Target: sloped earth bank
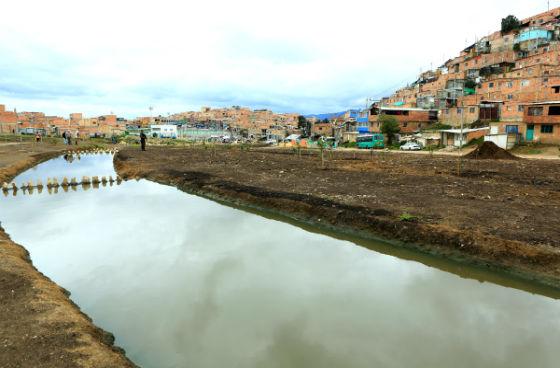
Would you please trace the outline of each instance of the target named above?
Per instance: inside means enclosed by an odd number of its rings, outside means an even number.
[[[68,293],[38,271],[32,264],[27,251],[21,246],[13,242],[0,226],[0,367],[131,367],[135,366],[124,356],[123,350],[113,346],[114,339],[112,335],[94,326],[92,322],[68,297]],[[38,151],[29,152],[28,146],[24,145],[14,146],[0,156],[0,179],[8,181],[20,172],[59,155],[63,147],[43,147]],[[18,154],[12,154],[16,148]]]
[[[176,149],[151,147],[145,153],[135,149],[126,149],[115,155],[115,169],[124,178],[145,178],[161,183],[173,185],[185,191],[228,203],[267,211],[321,227],[367,238],[389,240],[396,245],[468,264],[479,266],[556,288],[560,287],[560,230],[555,223],[560,216],[560,176],[557,162],[523,160],[509,161],[495,160],[473,161],[454,158],[382,153],[338,152],[325,154],[325,165],[323,169],[318,153],[268,149],[248,150],[221,147]]]

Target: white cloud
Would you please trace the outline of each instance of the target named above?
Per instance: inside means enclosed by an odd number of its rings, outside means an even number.
[[[20,0],[3,4],[3,20],[0,26],[0,102],[22,110],[42,110],[50,114],[65,115],[76,110],[97,116],[112,111],[125,116],[147,115],[147,106],[154,105],[158,114],[195,109],[202,105],[223,106],[238,104],[258,108],[268,107],[277,111],[324,112],[359,106],[366,97],[380,97],[413,80],[421,69],[438,66],[447,58],[454,56],[468,43],[498,28],[502,17],[512,13],[521,18],[546,10],[546,2],[472,0],[465,6],[438,0],[413,1],[405,0],[391,4],[354,0],[335,2],[295,0],[275,1],[139,1],[40,1]],[[551,1],[551,6],[560,6],[558,1]]]

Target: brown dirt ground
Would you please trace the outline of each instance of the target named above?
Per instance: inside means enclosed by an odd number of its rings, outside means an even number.
[[[68,297],[68,293],[34,268],[25,249],[11,241],[0,226],[0,367],[131,367],[135,366],[124,356],[123,351],[113,346],[114,339],[112,335],[94,326],[92,322]],[[64,147],[60,145],[24,143],[11,144],[0,143],[0,181],[10,181],[18,172],[59,154]]]
[[[511,160],[517,160],[518,158],[509,152],[497,146],[495,143],[487,141],[478,146],[475,150],[465,156],[466,158],[470,159],[474,159]]]
[[[115,158],[115,167],[123,178],[146,178],[175,186],[186,191],[233,203],[272,211],[303,221],[367,237],[379,237],[399,241],[401,245],[464,262],[487,267],[560,288],[560,228],[554,223],[560,216],[560,174],[558,162],[533,160],[461,160],[455,157],[352,152],[325,153],[326,164],[324,170],[317,152],[303,152],[301,156],[290,150],[274,149],[244,150],[220,148],[149,148],[146,153],[132,148],[121,151]],[[461,175],[456,174],[460,163],[462,168]]]

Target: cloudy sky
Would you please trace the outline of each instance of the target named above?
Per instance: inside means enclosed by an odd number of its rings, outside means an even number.
[[[20,111],[42,111],[65,116],[72,112],[83,112],[90,116],[113,113],[130,118],[149,114],[148,106],[153,106],[155,115],[198,109],[202,106],[218,107],[236,105],[270,109],[280,112],[321,113],[363,106],[367,97],[378,98],[414,80],[420,70],[438,66],[477,38],[499,29],[500,19],[510,14],[523,18],[547,10],[546,0],[472,0],[462,3],[439,0],[403,0],[383,3],[369,0],[318,1],[306,0],[207,0],[203,1],[171,0],[146,1],[138,0],[37,1],[19,0],[3,2],[0,26],[0,102]],[[560,0],[550,0],[550,7],[560,6]]]

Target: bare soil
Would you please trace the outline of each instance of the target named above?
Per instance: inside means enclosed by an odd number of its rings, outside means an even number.
[[[27,252],[23,247],[14,243],[0,226],[0,367],[131,367],[135,366],[125,356],[123,351],[113,345],[114,339],[112,335],[96,327],[92,322],[69,298],[69,293],[57,285],[34,268]],[[0,182],[9,181],[21,171],[60,154],[65,147],[61,145],[25,143],[0,143]]]
[[[399,245],[459,261],[496,270],[558,288],[560,284],[560,228],[555,224],[560,215],[560,165],[557,161],[523,160],[470,160],[447,156],[411,155],[385,153],[347,152],[324,153],[324,165],[318,152],[301,152],[279,149],[244,150],[218,146],[205,148],[163,148],[149,147],[145,153],[133,148],[122,150],[115,158],[115,167],[122,178],[144,178],[176,186],[182,190],[239,205],[271,211],[308,223],[364,237],[389,239]]]
[[[471,159],[496,160],[517,160],[518,158],[507,151],[497,146],[495,143],[487,141],[483,143],[479,146],[473,151],[464,157]]]

